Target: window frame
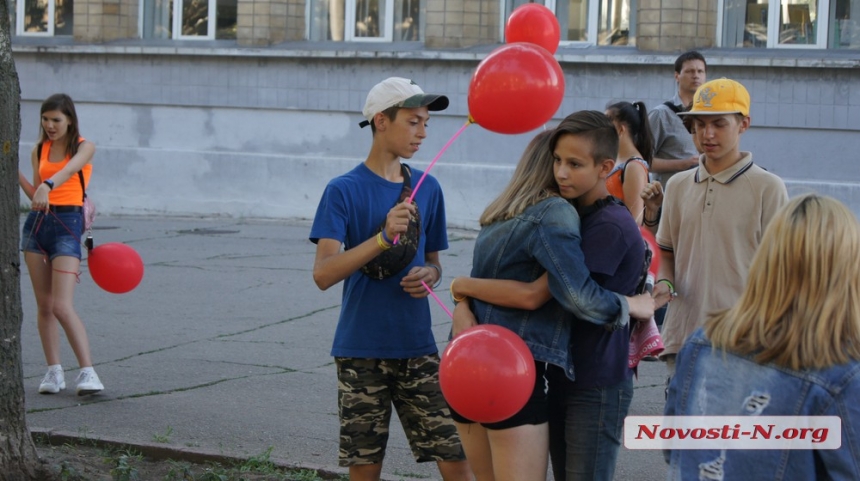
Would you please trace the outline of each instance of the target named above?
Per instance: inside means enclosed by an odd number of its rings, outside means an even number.
[[[344,25],[343,40],[339,41],[335,40],[326,40],[338,43],[356,42],[357,43],[394,43],[394,19],[395,9],[394,0],[378,0],[384,2],[385,13],[384,18],[384,24],[382,28],[382,35],[378,37],[368,37],[358,36],[355,34],[356,20],[356,11],[357,5],[361,0],[344,0]],[[323,2],[328,0],[308,0],[305,4],[305,34],[304,38],[307,40],[311,39],[311,26],[314,21],[312,17],[313,7],[314,2]],[[425,21],[422,17],[421,22]]]
[[[217,0],[206,0],[208,5],[207,31],[207,35],[182,35],[182,11],[184,0],[173,0],[173,18],[171,39],[176,40],[214,40],[217,21]]]
[[[605,0],[585,0],[587,5],[586,32],[586,38],[589,40],[564,40],[564,32],[562,32],[562,37],[559,43],[559,47],[585,47],[598,45],[599,29],[599,14],[600,12],[599,3]],[[509,0],[501,0],[502,4],[500,10],[500,38],[505,42],[505,28],[507,21],[507,16],[506,11]],[[564,2],[569,0],[533,0],[533,3],[542,4],[552,11],[557,16],[557,7],[560,2]],[[631,14],[630,25],[630,36],[633,37],[635,32],[634,7],[637,5],[636,0],[630,0],[630,8]]]
[[[24,31],[24,21],[26,9],[26,0],[18,0],[15,5],[16,9],[16,35],[20,36],[39,37],[53,37],[55,32],[56,10],[55,0],[46,0],[48,4],[48,24],[45,32],[28,32]]]
[[[182,14],[183,0],[172,0],[171,36],[166,40],[214,40],[217,28],[217,0],[206,0],[210,14],[207,23],[207,35],[182,35]],[[145,27],[144,23],[145,11],[145,3],[152,2],[156,0],[140,0],[138,3],[138,38],[145,38]]]
[[[364,42],[375,43],[384,42],[391,43],[393,40],[394,8],[394,0],[383,0],[385,5],[385,14],[384,16],[385,24],[382,29],[382,35],[378,37],[363,37],[355,35],[355,29],[356,21],[355,14],[357,3],[363,0],[345,0],[344,42]],[[347,25],[351,26],[347,32]]]
[[[768,8],[767,17],[768,24],[765,49],[813,50],[826,50],[830,49],[828,45],[831,27],[830,20],[830,7],[831,0],[818,0],[816,19],[815,44],[801,44],[779,43],[779,16],[783,6],[782,0],[778,1],[779,8]],[[724,42],[725,0],[717,0],[717,7],[718,11],[716,29],[717,35],[716,42],[717,48],[737,48],[735,47],[725,47]],[[770,4],[774,0],[769,0]]]

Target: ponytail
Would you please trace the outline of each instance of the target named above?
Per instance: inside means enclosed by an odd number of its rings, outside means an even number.
[[[625,125],[629,131],[634,144],[650,168],[653,155],[653,141],[646,106],[642,101],[632,103],[625,101],[621,101],[613,104],[607,107],[607,112],[610,119],[617,121]]]
[[[634,141],[637,148],[650,167],[653,157],[653,139],[646,107],[642,101],[638,101],[633,104],[637,111],[639,118],[639,129],[634,136]]]

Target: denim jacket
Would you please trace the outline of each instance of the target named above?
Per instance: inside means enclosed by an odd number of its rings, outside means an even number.
[[[677,357],[677,371],[671,382],[665,411],[665,415],[776,416],[838,416],[842,421],[841,448],[833,450],[678,450],[664,452],[670,467],[669,479],[748,480],[813,480],[817,479],[860,480],[860,361],[821,370],[796,371],[772,365],[761,365],[751,359],[713,348],[701,327],[690,336]]]
[[[532,282],[548,271],[549,287],[554,298],[535,311],[499,307],[473,299],[471,307],[479,322],[501,325],[512,330],[525,340],[536,361],[548,362],[564,368],[569,378],[574,380],[574,371],[569,355],[571,324],[577,319],[618,328],[629,322],[628,304],[622,296],[603,289],[590,277],[580,246],[580,219],[574,207],[561,197],[552,197],[527,208],[523,213],[509,220],[494,223],[483,228],[476,239],[471,277],[514,280]]]

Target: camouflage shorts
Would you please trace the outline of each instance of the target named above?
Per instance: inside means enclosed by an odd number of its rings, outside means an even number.
[[[381,463],[384,457],[388,439],[392,405],[396,409],[414,456],[418,462],[439,461],[459,461],[465,459],[458,434],[450,416],[450,412],[440,390],[438,376],[439,358],[436,354],[417,358],[405,359],[382,359],[336,358],[338,378],[338,406],[341,425],[340,436],[339,465],[344,466]]]

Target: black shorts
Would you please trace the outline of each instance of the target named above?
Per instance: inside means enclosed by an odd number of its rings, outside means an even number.
[[[494,430],[499,430],[512,428],[525,425],[538,425],[548,422],[548,405],[545,375],[546,367],[546,363],[540,362],[535,362],[535,382],[532,393],[525,406],[510,418],[496,423],[480,423],[484,428]],[[474,421],[468,419],[459,414],[449,405],[452,419],[457,423],[466,424],[474,424]]]

